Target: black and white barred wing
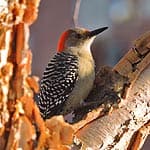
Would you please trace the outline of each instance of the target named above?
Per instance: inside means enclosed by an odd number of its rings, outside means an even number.
[[[65,102],[68,98],[69,97],[69,93],[73,90],[76,80],[77,82],[78,72],[78,63],[77,57],[71,54],[62,52],[63,53],[57,53],[54,57],[49,63],[44,72],[43,77],[41,81],[40,87],[40,91],[39,96],[38,94],[39,99],[37,103],[39,107],[41,114],[43,118],[49,118],[50,116],[58,114],[63,106]]]

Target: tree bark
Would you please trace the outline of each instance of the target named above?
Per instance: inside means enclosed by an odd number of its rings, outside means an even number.
[[[81,129],[76,132],[76,141],[81,144],[81,149],[91,148],[96,150],[97,149],[117,149],[121,150],[128,149],[141,149],[143,142],[146,138],[141,138],[142,134],[146,136],[150,133],[142,131],[149,131],[149,124],[148,124],[150,117],[150,76],[150,33],[148,32],[135,41],[135,48],[130,49],[129,51],[120,61],[114,68],[114,70],[117,70],[120,74],[129,78],[130,85],[124,92],[124,97],[119,104],[119,108],[111,110],[110,114],[103,114],[100,118],[100,115],[94,117],[94,120],[90,119],[90,122],[83,126]],[[102,110],[98,110],[100,114]]]
[[[29,35],[29,25],[36,19],[37,15],[37,9],[39,4],[39,0],[24,0],[20,1],[12,0],[1,0],[0,13],[0,111],[0,149],[16,149],[21,147],[23,149],[31,149],[34,144],[34,140],[36,139],[35,132],[35,128],[33,125],[36,119],[39,118],[42,120],[40,117],[39,112],[35,114],[38,110],[32,99],[35,91],[36,93],[38,90],[38,85],[36,79],[38,78],[31,76],[31,67],[32,55],[28,45]],[[42,130],[42,125],[40,127]]]

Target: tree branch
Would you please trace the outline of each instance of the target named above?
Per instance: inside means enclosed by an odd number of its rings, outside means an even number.
[[[150,100],[149,102],[150,96],[150,64],[150,33],[146,33],[138,39],[135,43],[135,48],[130,49],[129,51],[113,69],[116,70],[121,74],[128,77],[130,82],[130,86],[129,87],[124,94],[126,95],[122,99],[119,108],[111,110],[111,113],[105,115],[99,116],[96,119],[88,121],[81,129],[77,131],[76,135],[76,139],[83,149],[89,148],[96,149],[128,149],[130,144],[130,147],[139,147],[136,142],[131,146],[130,141],[135,133],[145,124],[149,122],[150,116]],[[139,134],[137,134],[137,139],[139,139]],[[87,120],[89,119],[84,119]]]
[[[78,20],[80,8],[81,0],[76,0],[74,11],[73,18],[73,20],[75,27],[78,27]]]

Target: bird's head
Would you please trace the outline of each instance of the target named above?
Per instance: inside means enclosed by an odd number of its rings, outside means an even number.
[[[62,52],[63,51],[69,47],[80,47],[85,46],[85,45],[90,47],[90,46],[92,43],[95,37],[100,33],[107,29],[109,27],[102,27],[104,28],[100,28],[92,31],[85,30],[87,29],[80,28],[70,29],[64,32],[60,37],[58,44],[57,50],[58,52]]]

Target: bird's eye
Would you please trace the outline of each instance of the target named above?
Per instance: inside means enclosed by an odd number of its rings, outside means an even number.
[[[80,39],[82,38],[81,34],[76,34],[76,36],[79,40]]]

